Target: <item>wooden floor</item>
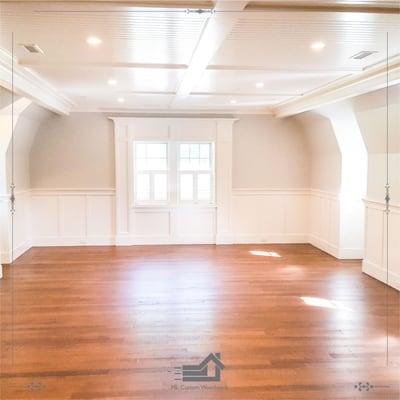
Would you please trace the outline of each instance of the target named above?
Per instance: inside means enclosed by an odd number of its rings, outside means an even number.
[[[1,399],[141,399],[151,400],[188,399],[214,400],[337,399],[399,399],[400,362],[399,351],[399,293],[361,273],[361,262],[340,262],[308,245],[244,245],[240,246],[198,246],[33,248],[5,270],[5,276],[1,283]],[[220,382],[194,383],[176,380],[175,368],[187,364],[197,364],[210,353],[220,352],[224,367]],[[386,358],[387,332],[389,330],[389,359]]]

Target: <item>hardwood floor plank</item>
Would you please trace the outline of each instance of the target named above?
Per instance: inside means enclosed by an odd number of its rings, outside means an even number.
[[[360,261],[339,261],[309,245],[259,245],[201,246],[76,247],[32,248],[5,270],[4,279],[0,281],[1,303],[1,399],[126,399],[135,400],[148,399],[250,400],[254,399],[283,400],[400,399],[399,293],[362,273]],[[221,352],[224,365],[220,382],[200,383],[175,381],[174,369],[182,365],[197,364],[210,353]],[[360,383],[372,385],[369,389],[355,387]],[[387,343],[390,351],[386,360]]]

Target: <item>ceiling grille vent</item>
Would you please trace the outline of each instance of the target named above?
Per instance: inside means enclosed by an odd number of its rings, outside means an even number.
[[[22,47],[26,49],[25,50],[29,52],[29,53],[44,54],[43,50],[36,44],[21,44]]]
[[[359,60],[363,59],[373,54],[377,53],[377,51],[361,51],[352,56],[350,58],[354,59]]]

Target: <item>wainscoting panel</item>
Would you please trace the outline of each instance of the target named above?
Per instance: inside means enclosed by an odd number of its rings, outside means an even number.
[[[204,207],[197,208],[196,212],[194,212],[192,207],[177,208],[172,210],[174,224],[172,227],[172,232],[176,242],[183,243],[215,243],[216,232],[216,228],[215,217],[216,219],[215,207]]]
[[[309,242],[315,246],[336,257],[339,257],[339,234],[340,208],[339,199],[337,195],[327,192],[312,190],[310,192],[310,213],[309,236]]]
[[[146,237],[148,242],[151,243],[152,238],[158,238],[162,237],[164,238],[168,238],[170,234],[170,212],[169,208],[162,209],[152,208],[136,208],[133,214],[134,219],[132,224],[135,236],[140,237]]]
[[[134,230],[134,235],[127,240],[126,244],[197,244],[202,243],[207,244],[211,244],[215,243],[215,207],[135,207],[133,209],[131,225]]]
[[[14,260],[29,249],[31,245],[31,201],[30,190],[25,191],[17,192],[15,194],[16,201],[15,203],[14,226],[13,256]],[[11,261],[11,254],[9,254],[7,258]]]
[[[389,225],[389,241],[387,241],[387,217],[385,209],[385,204],[382,202],[367,200],[365,202],[366,211],[365,244],[365,257],[363,261],[363,272],[400,290],[400,205],[391,205],[388,217]],[[387,257],[387,247],[389,252],[389,257]]]
[[[62,195],[58,196],[59,208],[60,236],[64,238],[79,238],[80,241],[85,240],[86,236],[87,217],[86,214],[86,195],[81,195]]]
[[[308,243],[308,230],[309,208],[308,202],[309,196],[309,191],[304,189],[278,190],[269,190],[235,189],[233,192],[232,225],[234,243]]]
[[[38,246],[87,245],[98,245],[115,244],[115,230],[114,226],[115,204],[114,190],[80,190],[76,189],[68,190],[50,190],[34,189],[31,194],[32,202],[32,244]]]

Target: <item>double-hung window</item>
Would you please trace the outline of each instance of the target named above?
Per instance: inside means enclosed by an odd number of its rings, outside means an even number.
[[[168,143],[152,143],[136,142],[134,148],[135,157],[134,158],[134,169],[135,173],[134,180],[135,203],[140,204],[147,204],[168,203]]]
[[[179,195],[178,197],[180,202],[209,203],[213,203],[214,193],[214,174],[213,143],[180,143],[178,150],[178,179]]]
[[[210,142],[177,142],[173,141],[165,142],[146,142],[136,141],[134,145],[134,201],[136,205],[163,205],[186,204],[214,204],[214,144]]]

